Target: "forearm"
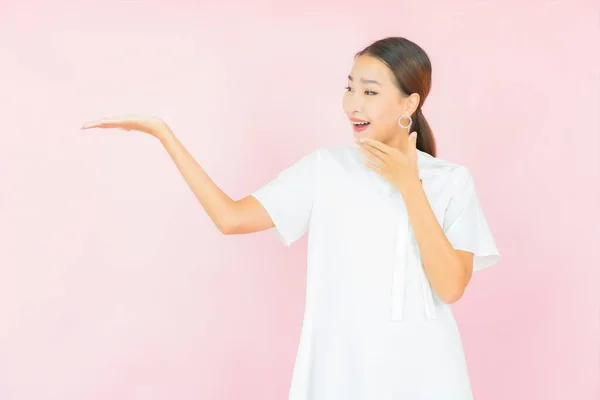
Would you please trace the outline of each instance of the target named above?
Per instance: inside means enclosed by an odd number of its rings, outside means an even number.
[[[169,128],[165,127],[157,136],[163,146],[170,156],[189,187],[214,223],[221,232],[225,232],[228,228],[230,221],[231,211],[235,202],[214,183],[200,165],[186,149]]]
[[[425,272],[435,291],[445,302],[452,303],[461,297],[467,282],[467,271],[456,251],[447,238],[428,201],[420,182],[416,180],[404,188],[403,196],[413,231],[418,244],[420,254]]]

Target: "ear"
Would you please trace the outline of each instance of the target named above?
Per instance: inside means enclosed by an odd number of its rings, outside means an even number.
[[[413,93],[407,97],[407,103],[408,109],[406,110],[409,115],[412,115],[417,109],[420,103],[420,95],[417,93]]]

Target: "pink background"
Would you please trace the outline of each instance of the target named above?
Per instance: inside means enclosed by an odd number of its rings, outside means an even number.
[[[594,400],[600,398],[599,328],[600,118],[600,7],[597,1],[438,1],[270,2],[223,2],[0,1],[0,333],[0,400],[286,399],[298,342],[304,302],[306,238],[286,249],[269,232],[240,236],[221,236],[193,196],[159,142],[137,132],[78,130],[83,121],[125,113],[155,114],[165,119],[209,174],[231,196],[239,199],[274,177],[276,173],[315,147],[350,142],[352,135],[340,106],[353,53],[372,41],[389,35],[405,36],[423,46],[434,62],[433,90],[423,109],[437,136],[440,157],[469,166],[504,260],[497,267],[477,273],[465,296],[454,307],[461,329],[476,399]]]

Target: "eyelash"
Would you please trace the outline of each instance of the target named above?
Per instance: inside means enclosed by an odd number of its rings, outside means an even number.
[[[372,93],[372,95],[377,95],[377,92],[369,91],[364,91],[367,93]],[[345,87],[346,91],[348,91],[352,89],[348,86]]]

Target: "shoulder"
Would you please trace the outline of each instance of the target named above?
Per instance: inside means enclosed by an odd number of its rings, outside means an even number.
[[[338,145],[320,147],[317,149],[321,162],[321,166],[324,168],[331,168],[335,169],[340,167],[345,170],[350,171],[361,166],[361,155],[358,147],[352,144],[342,144]]]
[[[456,191],[463,190],[474,184],[471,172],[467,166],[441,158],[431,156],[430,154],[418,150],[418,159],[420,175],[424,178],[431,178],[441,183],[446,190],[456,193]]]
[[[320,161],[323,160],[338,160],[343,159],[348,157],[351,153],[350,146],[346,145],[338,145],[336,146],[320,146],[316,147],[312,150],[304,154],[303,158],[309,158]]]
[[[328,158],[334,160],[339,160],[347,158],[352,156],[353,150],[356,146],[352,145],[344,144],[339,144],[341,145],[326,146],[318,148],[323,158]]]
[[[286,173],[308,173],[318,175],[324,171],[330,169],[332,164],[338,163],[342,163],[346,160],[351,160],[351,151],[347,146],[341,145],[326,147],[322,146],[316,147],[309,151],[304,152],[300,156],[296,156],[295,160],[289,161],[288,168],[285,169]]]
[[[457,165],[453,171],[452,178],[454,187],[462,187],[473,184],[473,177],[468,167],[464,165]]]

